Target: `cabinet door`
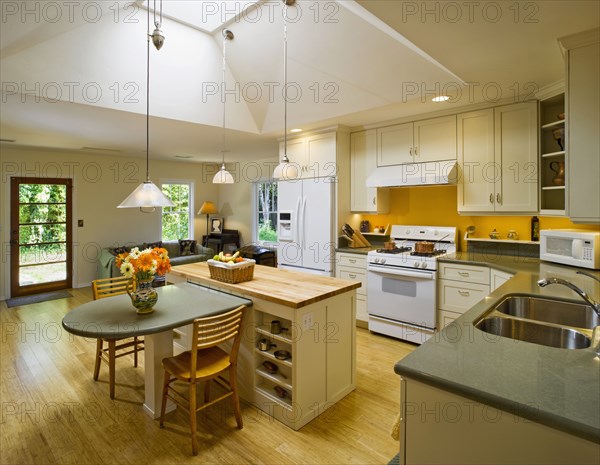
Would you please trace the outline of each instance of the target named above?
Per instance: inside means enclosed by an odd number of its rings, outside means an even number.
[[[512,274],[493,269],[490,269],[490,292],[495,290],[510,279],[512,278]]]
[[[494,211],[495,200],[494,183],[494,175],[496,169],[494,154],[494,109],[485,110],[459,114],[457,118],[458,134],[458,161],[460,168],[460,177],[457,190],[458,198],[458,212],[479,212]]]
[[[413,151],[415,163],[420,162],[427,162],[456,159],[457,158],[456,129],[456,115],[442,117],[414,122],[414,146]]]
[[[318,177],[335,176],[337,171],[336,168],[336,134],[333,133],[311,135],[306,138],[306,165],[303,177],[313,178]]]
[[[568,178],[567,182],[568,196],[568,215],[573,221],[595,223],[600,222],[600,185],[599,181],[600,165],[600,134],[598,130],[600,126],[600,114],[598,102],[600,101],[600,46],[596,43],[568,51],[567,123],[568,131],[567,140]]]
[[[351,211],[356,212],[362,212],[385,213],[389,212],[389,189],[384,189],[370,188],[366,187],[366,178],[377,168],[377,137],[376,130],[370,130],[351,134],[351,152],[350,156],[351,166]]]
[[[501,167],[501,174],[496,183],[496,199],[495,211],[500,212],[538,212],[538,145],[537,122],[537,102],[530,102],[499,107],[495,108],[495,153],[496,161]]]
[[[308,177],[305,174],[307,162],[306,161],[307,156],[306,143],[306,138],[299,138],[297,139],[292,139],[287,141],[287,153],[290,163],[296,164],[298,168],[299,177]],[[280,144],[280,160],[284,159],[283,158],[284,152],[284,144],[282,141]]]
[[[377,166],[389,166],[409,163],[413,163],[413,158],[412,154],[413,146],[413,123],[408,123],[387,127],[377,129]]]

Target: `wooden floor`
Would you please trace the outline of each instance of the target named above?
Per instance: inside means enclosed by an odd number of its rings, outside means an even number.
[[[111,401],[108,394],[108,369],[103,365],[98,383],[92,380],[95,341],[74,336],[62,330],[61,319],[70,309],[91,299],[91,288],[70,290],[74,297],[11,308],[0,302],[0,464],[167,464],[172,463],[251,464],[385,464],[398,452],[398,443],[391,438],[390,431],[399,410],[399,378],[393,371],[394,363],[412,351],[415,346],[359,329],[357,333],[357,389],[296,433],[249,404],[243,404],[244,429],[237,430],[229,402],[222,402],[199,414],[200,455],[192,458],[187,416],[179,410],[168,415],[163,429],[143,412],[143,365],[135,369],[128,356],[117,360],[116,400]]]

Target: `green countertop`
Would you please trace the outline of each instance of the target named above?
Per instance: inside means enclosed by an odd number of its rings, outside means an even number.
[[[396,373],[431,385],[600,444],[600,358],[593,348],[574,350],[554,348],[492,335],[475,328],[472,323],[508,294],[528,294],[581,302],[580,298],[567,287],[556,285],[540,288],[537,284],[537,279],[555,276],[568,280],[581,287],[596,300],[600,300],[600,283],[588,277],[575,274],[579,269],[521,257],[487,257],[466,252],[449,255],[439,261],[485,266],[515,274],[512,278],[414,351],[395,365]]]

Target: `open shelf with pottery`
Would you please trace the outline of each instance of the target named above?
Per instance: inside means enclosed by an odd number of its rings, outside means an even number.
[[[565,93],[560,93],[540,101],[540,149],[541,149],[539,166],[540,182],[540,214],[547,216],[565,216],[565,159],[566,155],[565,126]]]

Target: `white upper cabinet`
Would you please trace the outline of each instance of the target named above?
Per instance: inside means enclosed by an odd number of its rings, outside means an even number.
[[[567,131],[566,140],[567,148],[567,214],[572,221],[584,223],[600,223],[600,104],[600,61],[599,30],[596,29],[560,40],[567,51],[567,70],[566,109]]]
[[[462,213],[479,212],[538,213],[538,165],[537,102],[528,102],[471,112],[458,115],[458,158],[461,169],[458,191],[458,211]]]
[[[496,212],[538,212],[538,145],[537,102],[528,102],[494,108],[495,116],[495,141],[496,163],[500,165],[501,171],[500,179],[496,179]]]
[[[351,171],[351,211],[356,212],[385,213],[389,213],[389,189],[375,188],[370,188],[366,187],[366,179],[377,167],[377,133],[375,129],[358,132],[351,134],[350,145],[351,149],[350,153]]]
[[[287,154],[291,163],[297,164],[300,178],[312,178],[332,176],[337,176],[337,157],[336,132],[331,132],[327,133],[317,134],[287,140]],[[284,143],[280,141],[280,159],[283,159],[284,147]]]
[[[456,159],[456,115],[434,118],[411,123],[406,123],[377,129],[377,166],[386,166]]]

